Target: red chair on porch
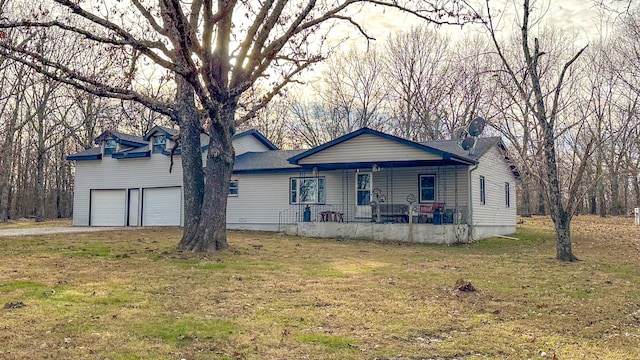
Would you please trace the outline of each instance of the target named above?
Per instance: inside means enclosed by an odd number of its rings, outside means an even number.
[[[441,217],[445,210],[445,203],[435,202],[429,205],[420,205],[419,222],[422,223],[433,223],[434,214],[436,213],[436,210],[439,210],[438,213]]]

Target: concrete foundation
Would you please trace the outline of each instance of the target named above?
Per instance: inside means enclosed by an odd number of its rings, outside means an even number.
[[[322,238],[347,239],[362,239],[380,241],[391,241],[430,244],[447,244],[464,243],[468,242],[468,225],[458,225],[406,224],[350,223],[320,222],[305,222],[287,226],[283,230],[286,234],[296,236]]]
[[[456,225],[450,224],[424,224],[420,223],[411,225],[411,238],[409,234],[410,225],[405,223],[392,223],[352,222],[348,223],[332,222],[301,222],[296,224],[283,225],[279,228],[277,224],[233,223],[227,223],[227,230],[279,231],[288,235],[305,237],[341,239],[361,239],[379,241],[408,242],[427,244],[442,244],[446,245],[464,243],[479,240],[497,235],[509,235],[515,233],[515,226],[473,226],[473,240],[469,238],[469,226],[465,224]]]

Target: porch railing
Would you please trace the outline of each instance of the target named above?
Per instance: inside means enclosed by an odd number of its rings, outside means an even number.
[[[372,222],[376,216],[375,208],[371,212],[371,217],[356,217],[356,205],[332,204],[301,204],[299,205],[294,205],[287,209],[279,212],[278,230],[282,231],[284,226],[296,224],[300,222],[340,221],[345,222]],[[467,224],[467,206],[461,206],[456,209],[452,208],[446,208],[445,212],[440,215],[439,221],[434,222],[437,224]],[[390,204],[381,204],[381,212],[385,214],[389,213],[389,208]],[[420,218],[417,214],[414,218],[416,223],[420,222]],[[383,216],[389,222],[389,216]],[[398,220],[397,216],[390,216]]]
[[[301,222],[332,221],[353,222],[358,220],[355,216],[355,205],[331,204],[301,204],[299,205],[294,205],[287,209],[279,212],[279,231],[282,231],[283,227],[287,225],[292,225]],[[366,221],[371,221],[370,217],[369,219],[360,219]]]

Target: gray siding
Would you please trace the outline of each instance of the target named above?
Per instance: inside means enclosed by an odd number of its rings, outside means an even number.
[[[500,226],[508,229],[502,232],[502,234],[515,232],[516,218],[516,190],[515,177],[506,163],[503,156],[498,148],[494,147],[487,152],[481,157],[477,169],[472,172],[472,177],[473,227],[496,226]],[[481,205],[480,198],[480,176],[485,176],[485,183],[486,203]],[[510,206],[507,207],[505,201],[505,184],[507,181],[510,185]],[[474,234],[481,231],[480,229],[474,229]]]
[[[236,156],[240,155],[247,152],[261,152],[269,150],[265,145],[253,136],[249,135],[246,135],[233,140],[233,145],[235,152]]]
[[[372,173],[372,189],[380,189],[387,199],[386,204],[408,204],[407,197],[410,193],[418,198],[419,192],[419,174],[431,174],[436,176],[436,202],[445,202],[448,209],[457,209],[466,213],[468,203],[467,166],[461,166],[457,167],[424,167],[402,168],[385,168],[380,171]],[[344,170],[343,171],[323,172],[319,175],[327,175],[327,204],[344,204],[350,206],[355,206],[356,198],[355,170]],[[420,205],[417,201],[414,205]]]
[[[151,154],[150,158],[116,159],[107,156],[101,160],[85,160],[76,162],[76,167],[74,193],[73,225],[82,226],[89,226],[90,189],[137,189],[157,187],[182,186],[182,168],[180,156],[174,156],[174,165],[171,173],[169,173],[169,157],[161,154]]]
[[[237,174],[232,176],[232,180],[238,180],[238,196],[229,196],[227,203],[227,223],[232,224],[246,225],[253,224],[278,224],[278,218],[279,212],[289,208],[289,177],[295,177],[298,173],[292,173],[258,174]]]
[[[240,195],[228,197],[227,220],[233,227],[260,228],[252,225],[278,224],[280,213],[288,210],[293,213],[303,211],[304,205],[289,205],[289,178],[294,177],[312,177],[313,173],[290,172],[270,174],[245,174],[235,175],[231,178],[238,180]],[[378,188],[387,196],[387,204],[407,204],[406,198],[410,194],[418,195],[420,174],[436,174],[436,201],[446,203],[446,208],[458,210],[466,215],[468,207],[468,184],[466,180],[468,172],[466,165],[457,167],[429,167],[385,169],[372,173],[373,189]],[[319,207],[345,212],[345,221],[355,221],[356,190],[355,177],[356,171],[352,169],[321,171],[317,175],[325,178],[325,203]]]
[[[515,179],[498,148],[493,148],[482,157],[478,166],[473,172],[471,182],[473,206],[469,207],[469,166],[438,167],[384,168],[372,173],[373,189],[378,188],[387,198],[387,204],[407,204],[406,198],[410,193],[419,198],[419,174],[430,174],[436,176],[436,201],[446,203],[446,208],[459,210],[465,217],[469,208],[473,209],[473,230],[476,235],[497,231],[504,234],[515,231],[516,215],[516,193]],[[161,154],[151,154],[150,158],[122,159],[105,158],[101,160],[76,162],[76,179],[74,195],[74,225],[89,226],[90,189],[139,189],[159,187],[182,186],[182,169],[180,156],[174,156],[173,172],[169,173],[169,157]],[[293,171],[267,174],[235,174],[232,179],[238,180],[238,196],[228,197],[227,220],[230,228],[276,229],[281,212],[289,211],[300,213],[304,206],[289,204],[289,181],[290,177],[313,176],[313,174]],[[379,137],[365,134],[309,157],[315,162],[328,162],[355,161],[370,162],[405,159],[410,160],[419,153],[422,160],[434,155]],[[354,221],[356,198],[355,169],[321,171],[317,175],[325,178],[325,209],[344,211],[346,221]],[[252,136],[246,136],[237,140],[236,152],[265,151],[267,147]],[[480,204],[479,193],[479,179],[481,175],[486,179],[486,204]],[[505,206],[505,181],[510,184],[510,207]],[[371,169],[359,169],[367,173]]]
[[[370,134],[363,134],[307,157],[301,160],[300,164],[344,163],[367,162],[402,161],[423,160],[442,160],[441,156],[433,154],[377,136]]]

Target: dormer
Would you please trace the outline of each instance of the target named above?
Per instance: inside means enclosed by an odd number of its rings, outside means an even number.
[[[163,153],[166,149],[166,135],[162,134],[157,134],[151,137],[151,149],[152,153]]]
[[[105,131],[93,141],[98,145],[104,157],[108,157],[121,158],[121,155],[130,150],[148,146],[147,142],[140,137],[122,133],[115,131]]]
[[[117,152],[117,143],[116,139],[112,138],[108,139],[106,139],[103,143],[103,153],[106,157],[107,156],[111,155]]]
[[[154,154],[168,154],[171,148],[175,145],[175,141],[173,140],[173,136],[177,134],[179,131],[169,128],[160,126],[156,126],[150,129],[144,137],[145,140],[149,142],[149,150]]]

